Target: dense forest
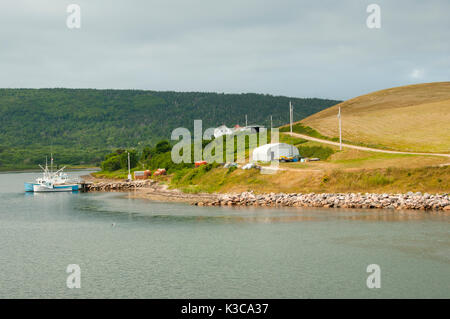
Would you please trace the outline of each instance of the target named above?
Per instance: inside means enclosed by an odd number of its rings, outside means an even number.
[[[296,121],[340,102],[332,100],[309,98],[304,99],[258,94],[185,93],[132,90],[60,89],[0,89],[0,169],[30,167],[43,162],[50,152],[54,153],[55,161],[61,164],[98,164],[103,160],[105,155],[118,148],[136,148],[141,150],[146,146],[154,145],[157,141],[170,138],[171,131],[178,127],[185,127],[191,130],[194,118],[203,120],[203,128],[213,127],[223,124],[230,126],[245,124],[245,115],[248,114],[248,123],[270,126],[270,116],[273,115],[273,125],[277,126],[287,123],[289,119],[288,102],[293,101]]]

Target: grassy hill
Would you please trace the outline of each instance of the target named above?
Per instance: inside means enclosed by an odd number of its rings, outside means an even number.
[[[288,102],[292,100],[300,117],[305,117],[335,104],[340,101],[310,98],[304,99],[258,94],[228,94],[192,92],[188,93],[133,90],[56,89],[0,89],[0,169],[35,167],[36,163],[41,163],[52,150],[55,155],[55,161],[61,164],[97,164],[103,159],[104,155],[117,148],[142,148],[147,145],[152,145],[162,139],[168,139],[173,129],[180,127],[192,128],[194,119],[202,119],[204,129],[224,124],[231,126],[236,124],[245,125],[245,114],[248,114],[249,124],[270,125],[270,115],[273,115],[273,125],[280,125],[289,121]]]
[[[402,151],[431,152],[450,153],[450,82],[438,82],[398,87],[380,91],[354,98],[319,112],[301,121],[303,125],[313,128],[322,135],[332,138],[338,137],[338,123],[337,119],[338,107],[341,106],[343,139],[351,143],[377,146]]]

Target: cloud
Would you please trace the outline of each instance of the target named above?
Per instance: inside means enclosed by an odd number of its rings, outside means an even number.
[[[17,0],[0,2],[0,87],[72,87],[125,88],[188,91],[251,92],[307,97],[313,96],[345,99],[375,90],[405,84],[418,79],[425,82],[449,80],[450,68],[449,52],[450,4],[449,0],[401,0],[397,1],[379,0],[383,24],[381,29],[368,29],[366,25],[368,1],[333,0],[312,1],[290,0],[207,0],[138,0],[134,1],[78,0],[74,2],[81,6],[81,30],[69,30],[66,26],[66,7],[74,1],[48,0]],[[410,72],[418,65],[427,70],[416,79]]]
[[[423,77],[424,73],[425,72],[421,69],[415,69],[410,73],[410,77],[414,79],[421,79]]]

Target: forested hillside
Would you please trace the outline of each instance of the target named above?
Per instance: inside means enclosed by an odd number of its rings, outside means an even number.
[[[303,99],[257,94],[235,94],[163,92],[130,90],[58,89],[0,89],[0,169],[32,166],[43,161],[46,155],[53,151],[56,162],[67,164],[95,164],[101,161],[106,153],[117,148],[142,147],[155,144],[158,140],[170,138],[171,131],[177,127],[192,128],[194,119],[202,119],[204,128],[217,126],[223,124],[230,126],[237,124],[244,125],[246,113],[250,124],[270,125],[270,115],[272,115],[274,127],[289,121],[288,103],[290,99],[295,105],[295,121],[336,104],[340,101],[311,98]]]

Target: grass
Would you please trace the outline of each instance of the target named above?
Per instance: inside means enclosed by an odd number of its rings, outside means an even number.
[[[128,171],[126,170],[118,170],[116,171],[111,172],[105,171],[101,171],[93,173],[91,174],[95,177],[99,178],[116,179],[127,179],[128,177]]]
[[[293,132],[296,133],[302,134],[321,139],[335,142],[339,142],[339,137],[331,137],[323,135],[314,129],[308,126],[306,126],[301,123],[295,123],[293,126]],[[382,145],[378,143],[372,143],[357,141],[352,141],[344,139],[341,141],[344,143],[379,149],[394,150],[396,149]],[[288,124],[284,126],[280,127],[280,132],[285,133],[290,132],[290,128]],[[282,137],[283,136],[290,136],[285,134],[280,135],[280,142]],[[306,140],[300,138],[296,138],[301,140],[306,141]],[[289,139],[284,138],[287,140]],[[294,138],[296,137],[291,137]]]
[[[285,143],[297,146],[309,142],[306,140],[301,138],[295,137],[285,134],[280,134],[279,137],[279,142],[281,143]]]
[[[328,171],[336,169],[355,171],[361,169],[385,169],[390,167],[397,168],[416,168],[442,165],[450,162],[448,158],[433,156],[407,155],[401,154],[393,154],[373,152],[345,148],[341,151],[339,151],[338,147],[330,146],[335,152],[325,161],[302,163],[282,163],[280,167],[285,167],[299,169],[316,169],[324,171]],[[321,143],[313,142],[307,142],[304,146],[321,145]]]
[[[260,174],[259,170],[236,170],[231,173],[222,168],[216,168],[202,174],[186,175],[171,181],[171,187],[178,188],[186,192],[239,192],[252,190],[257,193],[280,192],[290,193],[325,192],[360,192],[395,193],[413,191],[413,192],[446,193],[450,192],[450,167],[423,167],[414,169],[396,168],[350,171],[336,170],[325,172],[317,172],[285,171],[270,175]]]
[[[337,118],[338,108],[341,107],[342,113],[342,121],[343,139],[352,144],[405,151],[450,153],[450,102],[450,82],[441,82],[406,86],[384,90],[365,95],[349,100],[310,116],[294,126],[301,131],[297,132],[327,139],[338,136],[338,123]]]
[[[299,146],[298,149],[301,156],[311,158],[318,158],[321,160],[326,160],[335,152],[332,148],[324,146]]]
[[[319,133],[319,132],[312,128],[303,124],[298,122],[293,125],[292,130],[293,132],[310,136],[322,139],[333,140],[332,138],[326,136]],[[279,132],[290,132],[290,128],[289,124],[284,126],[280,127]]]
[[[160,181],[168,184],[172,188],[177,188],[187,193],[211,192],[239,192],[252,190],[258,193],[275,192],[363,192],[387,192],[396,193],[412,191],[417,191],[433,193],[448,193],[450,189],[450,166],[439,167],[439,165],[448,163],[449,159],[441,157],[381,153],[344,148],[341,152],[338,146],[326,145],[322,143],[289,136],[285,134],[280,134],[280,142],[296,145],[299,149],[301,155],[311,157],[321,157],[323,161],[303,163],[281,163],[280,168],[285,169],[273,174],[267,175],[261,174],[258,169],[244,170],[233,168],[224,169],[215,164],[211,164],[195,168],[186,168],[179,170],[168,176],[163,177]],[[123,170],[109,173],[99,172],[93,175],[108,178],[126,178],[127,171]]]
[[[444,157],[392,154],[364,151],[346,148],[340,151],[338,147],[331,145],[324,148],[323,143],[299,139],[289,141],[301,149],[329,149],[330,153],[327,159],[319,162],[297,163],[281,163],[280,167],[288,170],[269,175],[262,174],[257,170],[249,170],[216,168],[205,172],[200,168],[194,169],[198,171],[187,170],[176,175],[170,183],[171,187],[180,189],[186,192],[239,192],[252,190],[258,193],[275,192],[395,192],[417,191],[435,193],[449,192],[450,186],[450,166],[438,167],[438,165],[450,162]],[[286,136],[281,133],[279,141],[287,141]]]

